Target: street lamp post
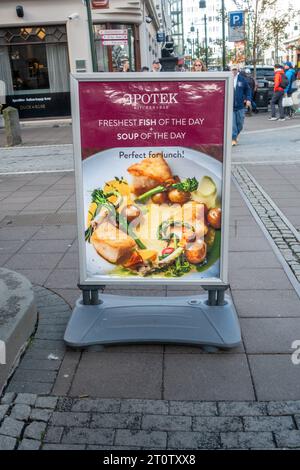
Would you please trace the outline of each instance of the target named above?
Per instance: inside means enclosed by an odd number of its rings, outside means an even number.
[[[205,58],[206,68],[208,68],[208,49],[207,32],[207,17],[205,12],[204,14],[204,18],[205,36]],[[199,4],[199,8],[202,9],[206,9],[206,1],[204,0],[200,0]]]
[[[224,0],[222,0],[221,8],[222,24],[222,66],[223,70],[225,70],[226,64],[226,54],[225,35],[225,5]]]
[[[206,70],[208,67],[208,49],[207,32],[207,19],[206,14],[204,14],[204,18],[205,34],[205,56]]]

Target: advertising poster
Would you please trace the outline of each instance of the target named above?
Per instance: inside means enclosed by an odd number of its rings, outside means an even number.
[[[167,74],[132,74],[114,74],[112,79],[108,79],[108,74],[97,74],[97,79],[73,79],[73,112],[77,191],[81,283],[95,284],[152,282],[160,284],[178,282],[206,284],[226,282],[226,239],[227,235],[225,211],[226,187],[226,150],[228,90],[229,74],[225,78],[211,78],[211,74],[202,74],[205,78],[192,74],[176,74],[176,81],[173,74]],[[162,75],[171,75],[171,80]]]

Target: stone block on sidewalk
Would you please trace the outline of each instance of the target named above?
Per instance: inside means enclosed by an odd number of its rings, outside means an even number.
[[[9,408],[9,405],[0,405],[0,423],[5,416]]]
[[[39,440],[39,441],[43,439],[43,437],[46,427],[46,423],[40,422],[33,422],[27,426],[24,433],[24,438],[34,439]]]
[[[19,114],[17,109],[10,106],[3,110],[4,126],[5,126],[6,142],[7,146],[13,146],[18,145],[22,143],[21,130],[19,118]]]
[[[44,396],[46,397],[38,397],[36,401],[35,407],[38,408],[55,409],[58,399],[57,397],[50,397]]]
[[[48,422],[51,416],[52,410],[42,409],[33,409],[31,412],[30,419],[34,421],[39,421]]]
[[[299,448],[300,450],[300,431],[298,430],[293,430],[289,431],[283,431],[275,432],[275,439],[277,444],[279,448]]]
[[[3,397],[2,397],[0,402],[2,406],[3,405],[6,405],[11,404],[14,400],[16,396],[16,393],[12,392],[8,393],[5,393]]]
[[[35,404],[37,397],[37,395],[36,394],[24,393],[19,393],[16,398],[15,401],[16,404],[25,404],[33,406]]]
[[[221,433],[221,437],[222,447],[225,449],[264,449],[275,448],[275,445],[272,434],[271,432],[231,432],[227,433]]]
[[[19,438],[23,429],[24,425],[23,421],[18,421],[15,419],[8,417],[6,417],[2,423],[1,427],[0,428],[0,435],[2,435],[12,437]]]
[[[64,428],[62,427],[52,426],[48,426],[48,427],[44,440],[45,443],[59,443],[61,440],[63,434]]]
[[[0,435],[0,451],[7,450],[14,450],[17,440],[11,437],[5,436]]]
[[[31,413],[31,408],[29,405],[23,404],[15,404],[11,412],[10,417],[15,419],[24,421],[28,420],[29,417]]]
[[[31,439],[23,439],[21,443],[18,448],[18,450],[22,450],[22,451],[26,450],[31,451],[35,450],[39,450],[41,444],[40,441]]]

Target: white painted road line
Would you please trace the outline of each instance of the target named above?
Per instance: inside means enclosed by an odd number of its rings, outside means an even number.
[[[291,129],[300,128],[300,124],[296,125],[290,126],[282,126],[274,128],[268,129],[262,129],[250,131],[243,131],[242,135],[254,134],[270,132],[274,132],[274,131],[278,132],[278,130],[282,131]]]

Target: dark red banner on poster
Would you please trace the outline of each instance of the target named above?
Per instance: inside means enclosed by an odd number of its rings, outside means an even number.
[[[82,153],[83,159],[99,150],[123,146],[145,146],[154,144],[165,146],[184,146],[196,149],[201,149],[222,161],[224,130],[224,111],[225,85],[224,81],[212,81],[148,82],[124,82],[81,82],[79,91]]]

